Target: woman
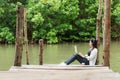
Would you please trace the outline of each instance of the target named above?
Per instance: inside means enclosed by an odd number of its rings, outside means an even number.
[[[81,64],[90,65],[95,65],[96,63],[97,55],[98,51],[97,46],[97,40],[93,38],[89,41],[89,44],[90,48],[88,52],[85,56],[81,53],[80,52],[75,54],[72,56],[66,61],[60,64],[62,66],[71,64],[73,61],[78,60]]]

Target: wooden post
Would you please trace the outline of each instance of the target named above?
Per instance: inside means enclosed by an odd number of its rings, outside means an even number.
[[[96,27],[96,38],[98,41],[98,47],[100,44],[100,32],[101,20],[102,12],[102,8],[103,0],[99,0],[99,5],[97,18]]]
[[[42,65],[43,65],[43,48],[44,44],[43,39],[40,39],[39,42],[39,64]]]
[[[14,66],[21,66],[22,60],[23,44],[23,33],[24,19],[24,7],[22,6],[18,6],[17,16],[16,27],[16,53],[15,57]]]
[[[97,45],[98,47],[98,52],[96,64],[99,64],[99,52],[100,40],[100,32],[101,20],[102,8],[103,0],[99,0],[99,5],[97,18],[96,27],[96,38],[98,41]]]
[[[26,9],[24,7],[24,35],[25,47],[26,59],[26,64],[29,65],[29,57],[28,48],[28,44],[27,31],[27,22],[26,13]]]
[[[110,67],[110,48],[111,34],[111,0],[104,0],[104,20],[103,33],[103,58],[104,60],[103,65],[106,66]]]

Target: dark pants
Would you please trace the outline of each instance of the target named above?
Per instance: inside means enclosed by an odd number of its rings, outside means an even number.
[[[75,54],[72,56],[66,61],[64,62],[68,65],[72,63],[72,62],[76,60],[80,62],[81,63],[85,63],[85,65],[89,65],[89,61],[85,58],[77,54]]]

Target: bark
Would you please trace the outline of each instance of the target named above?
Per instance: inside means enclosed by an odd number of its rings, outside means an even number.
[[[100,31],[101,21],[102,9],[103,0],[99,0],[99,5],[97,18],[96,27],[96,38],[98,41],[97,46],[98,44],[98,52],[96,64],[99,64],[99,52],[100,40]]]
[[[43,48],[44,44],[43,39],[40,39],[39,42],[39,64],[42,65],[43,65]]]
[[[104,61],[103,65],[105,66],[109,66],[110,68],[110,48],[111,34],[111,15],[110,17],[111,13],[111,0],[104,0],[104,20],[103,33],[103,57]]]
[[[14,66],[21,66],[21,65],[22,61],[21,63],[22,59],[23,45],[23,33],[24,19],[24,7],[23,6],[19,6],[18,8],[17,15],[16,28],[16,53],[15,57]]]
[[[29,65],[29,57],[28,48],[28,44],[27,31],[27,22],[26,13],[26,9],[24,7],[24,35],[25,47],[26,59],[26,64]]]

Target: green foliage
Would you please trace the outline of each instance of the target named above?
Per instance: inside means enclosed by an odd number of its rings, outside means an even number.
[[[95,37],[94,32],[95,34],[96,26],[96,19],[97,15],[96,17],[97,12],[97,8],[98,6],[96,1],[94,0],[81,0],[83,1],[79,0],[79,9],[80,7],[79,15],[78,19],[76,19],[75,23],[77,26],[79,30],[78,34],[79,34],[81,42],[82,41],[88,41],[90,37]]]
[[[39,14],[34,15],[31,21],[35,23],[37,25],[42,24],[44,20],[42,16],[41,17],[41,13],[37,13]]]
[[[115,38],[119,38],[120,36],[120,1],[119,1],[115,0],[117,1],[112,1],[112,6],[111,13],[112,11],[111,15],[112,13],[111,18],[112,25],[111,30],[112,30],[111,37],[115,39]]]
[[[24,5],[27,9],[27,16],[28,26],[28,30],[31,30],[31,33],[29,33],[33,36],[29,36],[27,37],[31,37],[35,42],[39,40],[40,38],[44,39],[47,43],[56,43],[66,41],[88,41],[90,37],[95,37],[96,25],[96,20],[98,9],[98,0],[21,0],[17,1],[9,0],[1,0],[0,3],[0,42],[13,43],[14,41],[16,26],[16,16],[17,6],[20,5]],[[120,1],[118,0],[112,0],[112,7],[111,11],[112,11],[111,15],[112,29],[112,33],[111,37],[113,38],[117,38],[120,37],[120,12]],[[102,37],[102,34],[99,35]]]
[[[115,21],[119,26],[120,24],[120,4],[117,4],[115,7],[114,12],[113,10],[113,15],[117,17],[115,17]]]
[[[0,8],[0,17],[4,12],[3,8]]]
[[[1,28],[0,31],[0,42],[2,42],[6,43],[5,41],[7,41],[7,43],[11,43],[15,42],[14,41],[14,38],[12,33],[10,31],[8,27],[3,27],[5,28]]]
[[[58,39],[56,35],[56,30],[55,29],[51,29],[47,34],[47,39],[48,43],[57,43],[58,41]]]
[[[65,33],[70,30],[72,30],[72,26],[71,22],[76,19],[79,13],[78,11],[79,11],[78,5],[78,1],[71,0],[73,1],[67,0],[61,0],[63,1],[57,0],[47,0],[37,1],[37,4],[36,2],[31,0],[29,4],[28,5],[28,18],[29,22],[33,22],[35,24],[34,26],[34,30],[36,30],[32,32],[34,32],[33,37],[37,39],[39,34],[39,38],[43,38],[48,41],[46,42],[49,43],[56,43],[60,41],[61,41],[62,37],[62,36],[66,35]],[[31,5],[35,5],[36,6],[31,6]],[[42,34],[44,34],[44,37],[41,36],[43,36]],[[41,34],[42,31],[43,33]]]
[[[14,41],[15,29],[16,21],[15,23],[16,18],[15,14],[16,16],[16,5],[13,3],[9,1],[5,0],[1,1],[3,2],[0,1],[1,2],[0,9],[0,42],[3,43],[14,43],[15,39]]]

